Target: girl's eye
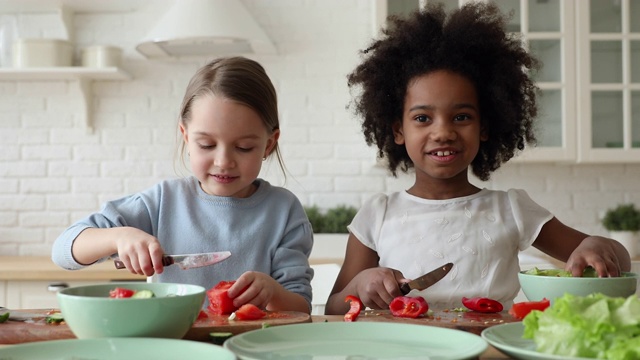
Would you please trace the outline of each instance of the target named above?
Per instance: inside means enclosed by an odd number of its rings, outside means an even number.
[[[454,118],[455,121],[462,121],[469,120],[471,117],[469,115],[465,114],[459,114],[461,115],[456,115]]]
[[[253,149],[253,147],[237,147],[238,150],[242,152],[251,152]]]
[[[202,144],[198,144],[198,146],[199,148],[207,150],[210,149],[214,148],[214,145]]]
[[[419,115],[415,117],[414,120],[421,123],[425,123],[425,122],[429,121],[429,117],[428,117],[425,115]]]

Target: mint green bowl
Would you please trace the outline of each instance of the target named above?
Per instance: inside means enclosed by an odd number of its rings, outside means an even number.
[[[520,284],[523,292],[529,301],[539,301],[544,298],[549,299],[552,303],[557,298],[562,297],[566,292],[578,296],[586,296],[593,293],[601,293],[608,296],[615,297],[628,297],[636,293],[638,278],[638,274],[634,273],[626,272],[620,277],[603,278],[591,277],[559,277],[527,274],[522,271],[518,273]]]
[[[57,295],[59,306],[65,321],[76,337],[80,339],[114,337],[130,337],[181,338],[186,334],[197,318],[205,299],[205,288],[200,286],[183,284],[132,282],[126,282],[72,287],[60,290]],[[156,295],[152,298],[135,298],[115,299],[109,298],[109,292],[117,287],[128,288],[136,291],[145,290],[150,290]]]

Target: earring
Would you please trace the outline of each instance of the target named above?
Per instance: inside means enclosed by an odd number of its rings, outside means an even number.
[[[264,161],[266,161],[267,157],[265,156],[261,159]]]

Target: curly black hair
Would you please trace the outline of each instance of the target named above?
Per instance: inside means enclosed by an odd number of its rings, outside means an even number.
[[[388,28],[383,30],[381,39],[375,40],[368,49],[361,51],[363,62],[347,76],[349,89],[361,88],[359,95],[352,101],[356,114],[363,118],[362,127],[367,145],[377,144],[378,156],[388,160],[388,168],[393,176],[397,176],[398,167],[406,173],[413,165],[404,145],[396,145],[392,128],[395,122],[402,121],[403,106],[408,84],[413,78],[438,70],[448,70],[464,76],[472,82],[477,90],[482,126],[490,139],[481,143],[479,151],[471,165],[474,174],[481,180],[489,180],[490,174],[524,148],[526,144],[536,144],[533,122],[537,114],[536,93],[538,89],[530,76],[530,72],[539,68],[538,61],[524,49],[518,36],[508,34],[506,30],[507,18],[495,4],[478,2],[464,5],[447,16],[441,4],[430,5],[404,18],[392,16]]]

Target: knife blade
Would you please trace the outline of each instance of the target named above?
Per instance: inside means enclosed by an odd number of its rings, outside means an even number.
[[[212,265],[225,260],[231,256],[230,251],[224,251],[222,252],[215,252],[191,254],[173,255],[164,255],[162,259],[164,266],[169,266],[175,264],[179,266],[182,270]],[[122,269],[126,267],[122,261],[117,256],[114,260],[115,267],[118,269]]]
[[[405,295],[409,293],[413,289],[419,290],[423,290],[434,284],[440,280],[450,271],[453,266],[453,263],[448,263],[440,267],[407,283],[402,284],[400,288],[401,292]]]
[[[21,311],[11,310],[0,306],[0,316],[9,313],[8,320],[17,321],[23,321],[21,322],[33,320],[42,319],[48,316],[44,314],[33,313]]]

